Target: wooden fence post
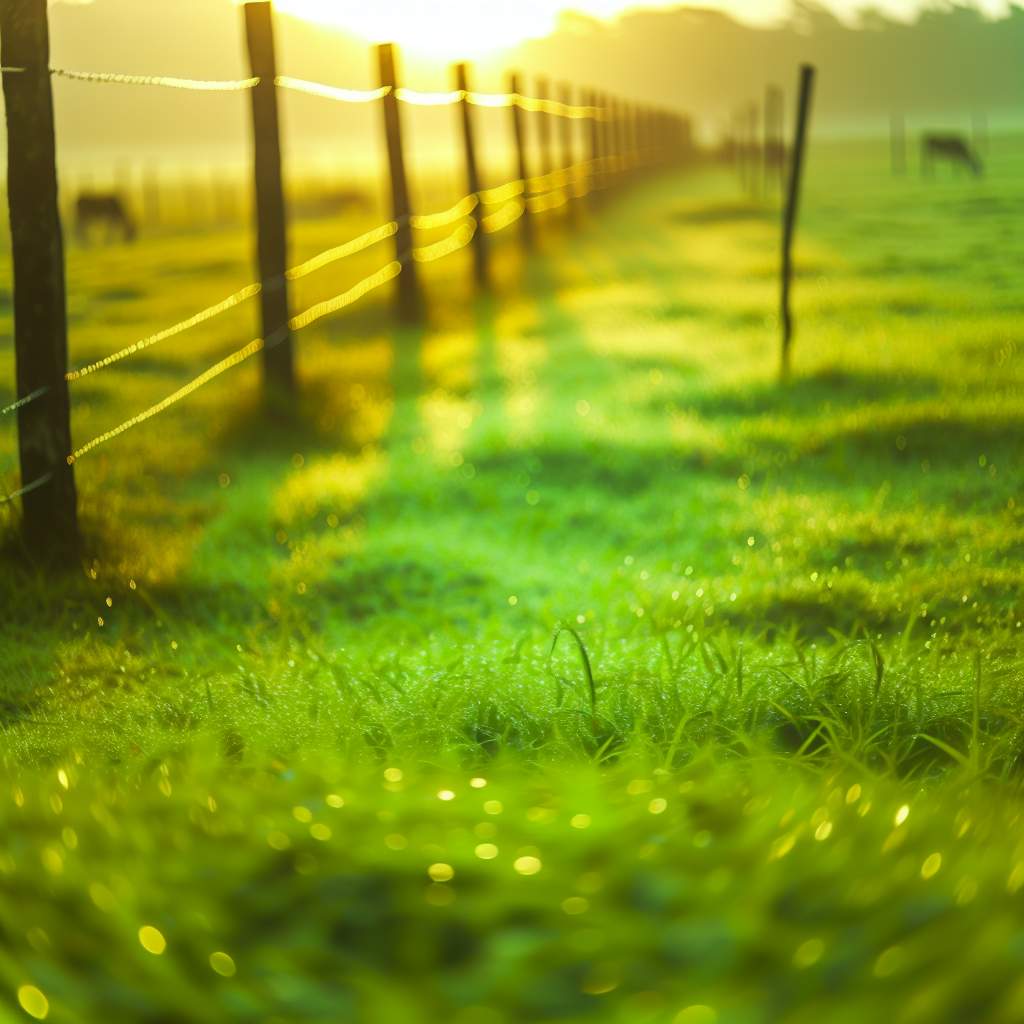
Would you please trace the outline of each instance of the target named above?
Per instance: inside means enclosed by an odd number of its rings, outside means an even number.
[[[570,171],[576,163],[574,134],[575,128],[575,121],[566,115],[560,118],[560,152],[559,165],[566,173],[566,179],[565,188],[570,201],[569,212],[570,216],[574,218],[578,212],[574,201],[576,197],[577,176]],[[562,83],[559,89],[559,101],[568,108],[573,105],[573,89],[568,83]]]
[[[277,75],[273,12],[270,0],[247,0],[243,7],[251,72],[260,82],[251,90],[254,152],[254,169],[257,246],[261,291],[262,336],[266,346],[263,353],[265,387],[270,398],[286,397],[295,391],[295,371],[292,338],[289,326],[290,312],[288,281],[285,276],[287,268],[287,231],[276,80]]]
[[[552,115],[545,111],[536,114],[538,143],[540,162],[540,176],[550,176],[555,169],[553,156],[552,139]],[[546,78],[541,77],[536,79],[537,98],[542,101],[547,101],[550,97],[549,83]]]
[[[784,181],[783,169],[784,165],[783,115],[783,99],[781,90],[776,86],[770,85],[766,88],[764,110],[764,188],[766,195],[770,195],[773,185]]]
[[[70,405],[67,378],[67,320],[63,241],[59,207],[47,13],[47,0],[5,0],[0,6],[0,59],[5,67],[25,69],[3,74],[8,140],[8,197],[12,245],[17,396],[24,404],[17,409],[24,537],[31,555],[73,560],[78,545],[77,500],[71,453]]]
[[[801,69],[796,134],[791,164],[783,228],[782,251],[781,310],[780,318],[782,333],[781,374],[784,380],[789,376],[791,365],[791,348],[794,328],[791,307],[792,250],[800,199],[807,134],[816,71],[811,65],[803,65]]]
[[[389,90],[382,100],[385,133],[389,163],[392,199],[392,216],[398,227],[395,237],[396,258],[404,266],[397,279],[398,309],[400,318],[406,322],[415,322],[421,315],[422,309],[417,269],[411,253],[414,243],[411,222],[412,211],[404,155],[399,103],[397,93],[399,88],[395,44],[387,43],[378,45],[379,84]]]
[[[592,194],[595,190],[599,180],[599,162],[601,154],[601,122],[598,116],[594,116],[588,121],[588,129],[586,138],[587,156],[589,163],[589,177],[588,186]],[[596,115],[599,108],[599,97],[597,92],[593,90],[588,90],[583,93],[584,103],[593,108]]]
[[[529,172],[525,132],[524,112],[517,102],[513,102],[510,108],[511,112],[514,143],[517,156],[517,175],[524,185],[523,201],[526,206],[521,220],[522,226],[521,231],[524,244],[528,247],[532,245],[534,237],[532,219],[528,201],[530,195]],[[508,80],[508,92],[514,96],[521,95],[521,81],[518,73],[512,73]]]
[[[481,182],[476,151],[472,107],[469,101],[470,86],[469,79],[469,66],[465,63],[458,63],[453,67],[454,88],[463,95],[458,106],[462,131],[467,187],[468,194],[478,197],[481,190]],[[476,227],[473,244],[475,273],[478,284],[483,288],[487,288],[489,281],[487,240],[482,228],[483,211],[478,204],[472,214]]]

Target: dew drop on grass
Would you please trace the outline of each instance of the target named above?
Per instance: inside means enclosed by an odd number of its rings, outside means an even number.
[[[233,977],[236,973],[237,968],[233,959],[230,955],[221,951],[210,954],[209,961],[212,970],[222,977],[227,978]]]
[[[41,990],[34,985],[24,984],[17,991],[18,1002],[22,1009],[31,1017],[37,1020],[43,1020],[47,1018],[49,1011],[49,1003],[47,998]]]
[[[542,862],[538,857],[529,855],[516,858],[513,866],[516,872],[524,876],[530,876],[535,875],[541,871],[542,867]]]
[[[167,945],[166,940],[162,933],[156,928],[150,925],[145,925],[140,928],[138,932],[139,942],[146,951],[153,955],[158,956],[163,954]]]

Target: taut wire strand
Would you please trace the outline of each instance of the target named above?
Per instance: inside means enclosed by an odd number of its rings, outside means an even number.
[[[478,207],[480,200],[476,195],[468,195],[461,199],[449,209],[432,214],[424,215],[413,215],[410,219],[411,226],[418,230],[430,230],[447,226],[468,216]]]
[[[161,342],[182,333],[214,318],[238,306],[259,294],[263,285],[255,283],[249,285],[223,300],[176,324],[138,341],[114,353],[92,363],[68,372],[64,378],[69,382],[73,382],[106,368],[120,361]]]
[[[42,386],[31,393],[0,409],[0,416],[11,414],[26,406],[45,395],[49,390],[49,386]]]
[[[402,264],[396,260],[390,263],[379,271],[367,277],[346,291],[331,299],[316,304],[290,320],[289,327],[295,331],[301,330],[331,314],[339,311],[351,305],[370,292],[392,280],[401,273]]]
[[[158,415],[228,370],[244,362],[252,356],[270,346],[261,338],[252,341],[241,349],[222,360],[171,395],[112,429],[98,436],[76,450],[67,457],[68,464],[73,465],[82,457],[101,445],[119,436],[134,427]]]
[[[79,81],[97,83],[163,87],[189,91],[212,92],[236,92],[249,90],[259,84],[260,79],[256,77],[236,80],[198,80],[164,76],[126,74],[122,73],[90,72],[55,67],[50,69],[50,74],[54,76]]]
[[[449,236],[434,244],[413,249],[412,254],[413,260],[420,263],[429,263],[443,258],[470,244],[476,232],[476,221],[469,221],[458,228]]]
[[[280,88],[342,103],[359,104],[371,103],[385,98],[391,91],[390,85],[368,90],[359,90],[335,87],[287,76],[278,76],[275,81]]]
[[[53,472],[48,472],[34,481],[22,487],[10,494],[4,494],[0,493],[0,505],[8,503],[13,501],[36,490],[52,480],[53,476]]]
[[[363,251],[382,241],[394,236],[398,230],[398,223],[393,221],[373,229],[354,239],[320,254],[287,271],[286,276],[288,280],[298,280],[343,259]]]

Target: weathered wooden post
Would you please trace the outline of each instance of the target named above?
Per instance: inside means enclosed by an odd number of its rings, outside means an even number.
[[[749,184],[751,195],[755,198],[760,197],[763,160],[763,151],[762,140],[759,139],[760,115],[758,104],[755,102],[750,104],[747,113],[747,130],[749,139],[750,157],[750,173]]]
[[[469,77],[469,66],[465,63],[457,63],[453,69],[454,88],[462,95],[459,105],[459,116],[462,132],[467,188],[468,194],[478,197],[481,190],[481,182],[476,151],[472,107],[469,101],[470,86]],[[481,288],[487,288],[489,281],[487,238],[481,227],[483,212],[478,204],[472,213],[476,227],[473,244],[475,273],[477,281]]]
[[[781,323],[782,335],[781,374],[784,380],[789,376],[791,365],[791,350],[794,327],[791,308],[792,251],[800,198],[807,136],[816,70],[808,64],[801,67],[796,133],[791,163],[782,239]]]
[[[273,400],[289,396],[295,389],[295,371],[292,338],[289,326],[290,310],[288,281],[285,276],[287,267],[287,231],[276,80],[277,72],[272,3],[268,0],[247,0],[243,7],[251,74],[260,81],[251,91],[252,107],[257,254],[262,288],[260,295],[262,320],[264,380],[268,396]]]
[[[555,170],[552,143],[552,116],[547,110],[542,110],[536,115],[537,123],[537,133],[540,162],[540,176],[549,177]],[[536,78],[537,99],[545,104],[550,98],[549,82],[545,77]]]
[[[570,201],[576,198],[577,177],[573,170],[576,162],[574,140],[575,121],[568,116],[561,116],[560,121],[560,152],[559,165],[565,173],[566,182],[565,187]],[[566,83],[562,83],[559,88],[559,100],[567,108],[573,106],[573,91],[570,85]],[[570,207],[570,215],[575,217],[576,211],[575,202]]]
[[[596,188],[599,176],[599,161],[601,153],[601,123],[599,111],[599,97],[595,90],[587,90],[584,94],[584,102],[593,109],[593,115],[588,122],[588,130],[586,136],[586,158],[589,163],[588,172],[588,185],[592,194]]]
[[[764,188],[767,195],[771,194],[772,186],[784,183],[784,152],[785,146],[783,136],[783,95],[781,89],[773,84],[766,88],[764,112]]]
[[[18,422],[23,535],[30,554],[72,563],[78,546],[77,503],[73,466],[68,456],[72,450],[67,365],[67,324],[64,256],[59,207],[47,13],[47,0],[4,0],[0,5],[0,59],[5,68],[25,69],[2,74],[8,137],[8,198],[13,262],[16,377]]]
[[[422,308],[416,264],[412,259],[413,237],[411,222],[412,213],[404,155],[398,92],[399,87],[396,63],[396,46],[387,43],[378,45],[379,82],[381,87],[388,90],[382,101],[384,125],[389,164],[392,199],[392,216],[398,227],[395,236],[396,259],[404,265],[397,279],[398,309],[400,318],[407,323],[420,319]]]
[[[597,161],[594,179],[595,183],[594,188],[602,191],[607,185],[609,177],[611,136],[610,125],[610,113],[607,95],[597,91],[593,95],[594,103],[601,113],[595,122]]]
[[[560,164],[563,169],[570,169],[575,163],[574,140],[574,120],[568,116],[562,116],[560,120]],[[571,108],[573,104],[573,89],[568,83],[561,83],[559,90],[559,101],[567,108]]]
[[[527,201],[530,195],[529,172],[525,132],[524,112],[515,98],[510,108],[512,121],[513,136],[517,157],[517,173],[524,186],[523,198],[525,207],[521,222],[521,233],[524,244],[529,247],[533,244],[534,236],[531,212]],[[508,92],[517,99],[521,94],[521,81],[518,73],[512,73],[508,80]]]

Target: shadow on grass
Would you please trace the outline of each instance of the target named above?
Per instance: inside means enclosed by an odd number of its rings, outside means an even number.
[[[848,409],[885,402],[901,403],[911,399],[924,399],[937,395],[940,385],[935,378],[925,375],[900,374],[883,376],[850,369],[829,368],[808,376],[800,376],[783,385],[773,380],[745,384],[742,389],[724,389],[695,395],[691,392],[679,395],[679,401],[696,414],[709,418],[724,417],[732,418],[774,415],[785,416],[814,417],[829,409]]]

